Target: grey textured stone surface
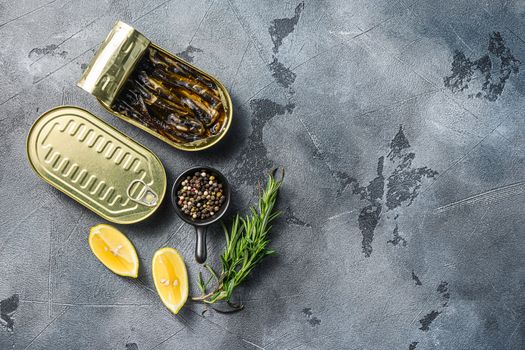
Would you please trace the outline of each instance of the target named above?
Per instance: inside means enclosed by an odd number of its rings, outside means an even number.
[[[159,0],[146,2],[134,0],[28,0],[0,2],[0,131],[0,182],[2,211],[0,225],[0,349],[525,349],[525,156],[525,86],[522,73],[525,60],[525,6],[523,1],[340,0],[322,1]],[[247,307],[240,313],[225,316],[191,303],[176,317],[160,304],[149,273],[153,251],[165,245],[179,249],[187,260],[193,293],[198,266],[193,262],[193,231],[176,217],[167,200],[152,220],[122,228],[136,245],[142,262],[139,282],[111,275],[92,255],[86,241],[89,227],[104,221],[43,182],[31,170],[25,156],[25,139],[30,126],[40,113],[61,103],[83,106],[154,151],[163,160],[171,182],[184,168],[200,163],[223,169],[235,186],[234,207],[243,208],[252,201],[257,182],[272,166],[281,165],[288,171],[279,206],[286,212],[274,228],[271,245],[280,254],[267,260],[238,295]],[[133,25],[153,41],[219,77],[230,90],[235,107],[234,124],[227,138],[214,149],[196,154],[180,152],[105,112],[92,97],[74,85],[100,42],[118,18]],[[215,261],[224,241],[218,226],[210,234],[210,261]]]

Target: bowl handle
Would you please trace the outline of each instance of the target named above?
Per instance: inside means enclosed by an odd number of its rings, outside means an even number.
[[[196,232],[196,240],[195,257],[196,261],[200,264],[202,264],[206,261],[207,257],[206,239],[207,227],[208,226],[195,226]]]

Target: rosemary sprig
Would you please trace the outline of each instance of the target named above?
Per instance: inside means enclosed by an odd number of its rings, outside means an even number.
[[[213,304],[220,301],[225,301],[232,306],[230,302],[235,288],[244,282],[253,270],[266,256],[274,254],[274,250],[268,248],[269,240],[268,236],[272,227],[270,223],[282,213],[274,210],[279,190],[284,177],[284,169],[280,180],[276,181],[274,174],[275,170],[270,173],[266,186],[260,195],[257,208],[250,208],[250,213],[243,217],[236,213],[229,231],[223,223],[226,241],[226,246],[220,257],[222,267],[220,275],[216,273],[210,265],[205,265],[211,276],[205,283],[200,272],[198,276],[198,285],[202,295],[198,297],[193,297],[193,301],[198,301],[208,304]],[[212,291],[207,292],[208,286],[213,278],[217,284]],[[237,305],[239,309],[243,305]]]

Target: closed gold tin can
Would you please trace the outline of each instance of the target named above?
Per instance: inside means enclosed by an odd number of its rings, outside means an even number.
[[[94,95],[109,112],[166,142],[175,148],[187,151],[197,151],[211,147],[222,139],[230,128],[232,117],[232,108],[231,99],[225,87],[217,79],[152,43],[140,33],[130,26],[118,21],[102,44],[80,79],[78,86]]]
[[[30,130],[27,140],[27,152],[30,163],[37,174],[50,184],[78,202],[107,220],[119,224],[129,224],[141,221],[153,214],[160,205],[164,197],[167,185],[164,167],[158,157],[147,149],[85,110],[78,107],[68,106],[61,106],[44,113],[35,122]]]

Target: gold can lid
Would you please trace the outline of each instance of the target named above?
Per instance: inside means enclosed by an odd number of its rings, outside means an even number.
[[[107,220],[119,224],[129,224],[141,221],[150,216],[160,205],[165,195],[167,184],[165,170],[159,158],[149,150],[82,108],[70,106],[59,106],[41,115],[32,126],[27,139],[27,152],[30,163],[37,174],[50,184],[78,202]]]
[[[114,26],[104,41],[103,41],[95,55],[82,75],[77,85],[86,91],[97,97],[100,101],[110,107],[130,74],[150,43],[150,41],[139,32],[132,27],[122,21],[118,21]]]

